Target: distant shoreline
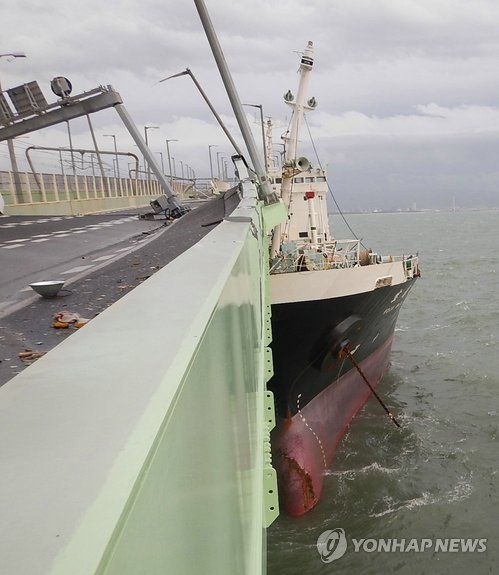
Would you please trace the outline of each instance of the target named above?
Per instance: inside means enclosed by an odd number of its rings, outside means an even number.
[[[499,211],[499,207],[458,207],[454,208],[432,208],[410,209],[394,209],[354,210],[342,210],[342,214],[354,215],[369,214],[390,214],[401,213],[405,214],[412,213],[435,213],[442,212],[446,213],[459,212],[486,211]],[[328,216],[340,215],[340,212],[328,212]]]

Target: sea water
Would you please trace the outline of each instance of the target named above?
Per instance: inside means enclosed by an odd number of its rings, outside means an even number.
[[[377,402],[371,399],[352,423],[338,450],[331,470],[326,473],[324,493],[317,507],[300,519],[281,516],[268,531],[268,575],[319,574],[466,574],[499,573],[499,211],[424,212],[347,215],[349,224],[366,246],[383,255],[412,254],[419,252],[422,275],[408,296],[399,316],[391,358],[391,370],[379,386],[381,396],[403,426],[399,430],[391,423]],[[337,230],[336,237],[349,236],[337,215],[330,220]],[[318,552],[317,541],[321,538],[328,544]],[[346,547],[334,549],[341,537]]]

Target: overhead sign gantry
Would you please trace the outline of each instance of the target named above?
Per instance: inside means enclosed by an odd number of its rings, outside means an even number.
[[[33,132],[74,119],[94,113],[111,107],[115,109],[153,172],[156,176],[168,199],[172,214],[181,215],[187,210],[181,205],[156,161],[130,116],[124,105],[120,95],[109,85],[100,87],[71,97],[71,83],[66,78],[58,77],[51,81],[53,92],[62,97],[56,103],[48,104],[37,83],[33,81],[10,89],[0,95],[0,142]],[[13,111],[4,93],[8,93],[16,112]],[[90,121],[89,125],[95,145],[97,145]]]

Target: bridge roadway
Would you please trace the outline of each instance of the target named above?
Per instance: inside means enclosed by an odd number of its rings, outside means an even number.
[[[82,216],[53,216],[45,217],[13,216],[0,218],[0,299],[0,316],[5,314],[12,306],[33,295],[32,290],[28,287],[31,282],[58,279],[68,280],[110,258],[119,250],[132,249],[137,240],[159,227],[161,223],[139,219],[138,214],[147,210],[137,209],[106,214]]]
[[[76,249],[81,241],[85,255],[53,266],[43,277],[32,277],[29,281],[64,278],[64,275],[51,275],[62,268],[76,270],[66,285],[68,289],[55,298],[45,299],[29,291],[20,294],[26,298],[15,306],[5,307],[3,318],[1,304],[2,286],[10,285],[3,272],[0,282],[0,387],[30,364],[30,360],[21,360],[17,354],[26,350],[38,352],[48,351],[74,332],[75,328],[57,329],[52,327],[53,317],[60,311],[74,312],[90,320],[197,242],[234,209],[238,202],[238,194],[228,192],[226,196],[204,203],[166,228],[161,220],[150,221],[138,219],[136,214],[110,214],[70,220],[63,218],[35,224],[4,227],[7,223],[24,222],[28,218],[0,218],[0,244],[4,246],[23,244],[20,248],[9,249],[10,263],[0,260],[2,270],[7,270],[10,277],[15,255],[24,255],[33,247],[37,251],[28,258],[35,270],[42,245],[50,247],[53,241],[39,242],[40,248],[18,241],[21,237],[25,238],[29,234],[19,233],[19,229],[31,229],[36,225],[36,231],[51,239],[55,233],[58,246],[65,240],[73,240],[66,250]],[[85,240],[78,234],[72,238],[57,239],[62,233],[79,232],[76,228],[89,229],[89,233],[84,235]],[[113,239],[120,242],[100,250],[96,248],[101,241],[112,243]],[[27,283],[26,272],[15,281]],[[161,306],[162,301],[154,301],[150,305]],[[93,248],[91,256],[86,257]],[[121,220],[123,225],[116,225]]]

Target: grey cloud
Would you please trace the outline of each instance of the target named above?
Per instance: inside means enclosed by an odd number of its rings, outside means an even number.
[[[464,201],[496,205],[497,176],[495,172],[496,134],[475,134],[471,124],[463,135],[414,135],[418,123],[404,123],[407,133],[391,137],[377,133],[348,137],[320,130],[321,112],[332,116],[363,115],[387,120],[424,113],[424,107],[432,102],[447,109],[470,104],[498,109],[499,78],[497,74],[499,7],[494,0],[465,1],[405,0],[307,0],[256,0],[250,4],[236,0],[206,0],[243,101],[260,104],[276,122],[275,141],[285,128],[288,110],[282,103],[282,95],[288,88],[296,89],[297,54],[310,39],[316,44],[316,63],[310,89],[319,101],[319,111],[310,121],[318,133],[323,160],[330,165],[333,183],[347,206],[408,203],[446,204],[453,193]],[[78,92],[111,82],[120,93],[139,127],[147,123],[165,126],[157,140],[177,136],[174,129],[185,130],[177,150],[198,167],[197,171],[207,173],[206,141],[198,142],[193,118],[216,125],[192,83],[184,77],[156,86],[155,81],[190,66],[221,114],[232,115],[193,2],[168,0],[120,1],[98,1],[54,0],[46,5],[34,0],[20,0],[9,7],[8,22],[1,33],[0,51],[23,50],[29,55],[25,61],[0,62],[0,77],[5,88],[36,78],[50,97],[49,80],[56,75],[68,75]],[[95,126],[104,133],[117,123],[112,113],[95,116]],[[74,123],[75,134],[83,138],[85,125]],[[217,128],[203,137],[218,137]]]

